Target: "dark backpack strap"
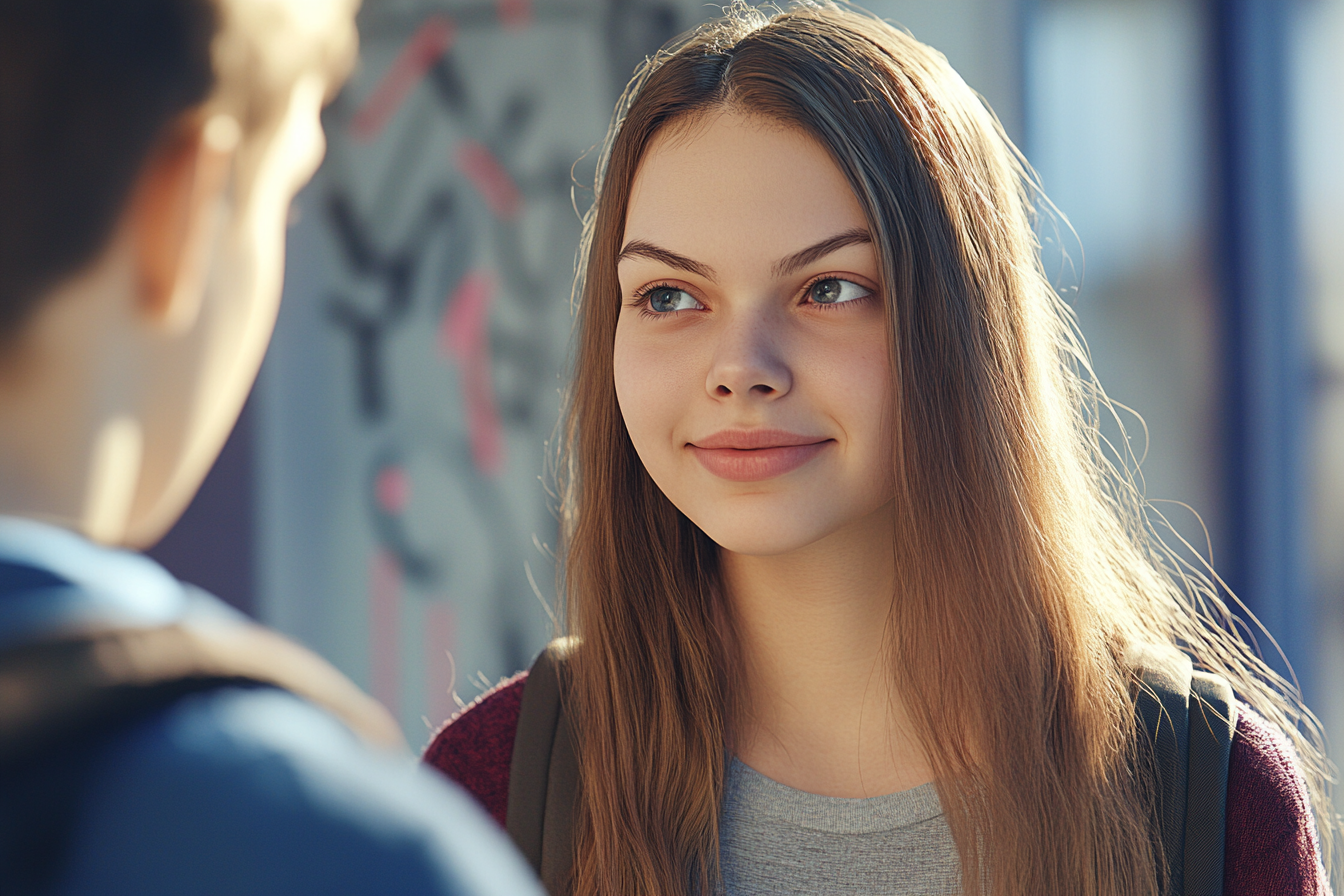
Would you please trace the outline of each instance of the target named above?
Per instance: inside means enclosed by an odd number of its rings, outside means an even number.
[[[1222,896],[1223,888],[1227,782],[1231,747],[1236,725],[1236,706],[1232,690],[1226,679],[1196,671],[1192,676],[1189,706],[1189,746],[1184,873],[1185,896]]]
[[[1236,711],[1231,688],[1224,678],[1192,670],[1188,657],[1141,663],[1138,669],[1139,688],[1136,697],[1136,711],[1156,779],[1156,810],[1165,871],[1164,892],[1169,896],[1222,896],[1227,774]]]
[[[511,763],[506,818],[506,830],[552,896],[568,893],[573,861],[573,823],[578,787],[578,769],[573,739],[563,706],[564,664],[569,648],[569,639],[558,639],[546,647],[532,666],[524,686]]]
[[[1151,659],[1140,666],[1135,709],[1147,738],[1147,746],[1156,778],[1154,797],[1165,873],[1164,892],[1167,896],[1185,896],[1185,872],[1184,853],[1188,779],[1188,704],[1192,671],[1189,659],[1183,655],[1176,658]]]
[[[0,766],[88,728],[101,728],[116,720],[137,716],[145,708],[164,707],[185,694],[232,684],[270,685],[287,690],[331,712],[367,741],[383,747],[405,746],[398,727],[385,710],[314,653],[260,626],[229,621],[101,631],[20,645],[0,655]]]

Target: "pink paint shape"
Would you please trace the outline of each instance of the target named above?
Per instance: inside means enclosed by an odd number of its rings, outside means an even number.
[[[442,355],[460,357],[488,350],[487,332],[490,306],[493,300],[494,282],[489,272],[476,268],[463,277],[446,306],[439,330],[439,348]]]
[[[496,8],[498,17],[501,24],[505,29],[515,30],[523,29],[531,23],[533,16],[533,6],[531,0],[496,0]]]
[[[388,551],[379,548],[372,556],[370,566],[370,691],[395,717],[399,716],[400,706],[401,608],[403,577],[399,561]]]
[[[493,278],[486,271],[474,270],[465,275],[448,302],[438,332],[439,351],[446,358],[452,358],[458,369],[460,387],[465,407],[474,466],[483,474],[497,476],[504,467],[504,439],[492,378],[492,359],[489,338],[489,311],[495,290]]]
[[[427,602],[424,617],[424,646],[426,658],[426,674],[427,714],[432,725],[438,726],[452,716],[458,708],[452,696],[455,685],[455,666],[452,652],[455,646],[456,622],[454,608],[445,598]]]
[[[405,45],[373,91],[366,99],[352,119],[350,130],[356,140],[369,141],[377,137],[395,115],[411,92],[453,44],[455,37],[455,26],[451,20],[443,16],[432,16],[425,20]]]
[[[403,467],[396,465],[390,465],[382,469],[375,478],[374,488],[376,502],[381,510],[390,515],[400,515],[409,503],[410,493],[410,484],[409,477]]]
[[[486,146],[474,140],[462,140],[456,147],[456,165],[480,194],[494,215],[503,220],[511,220],[521,212],[522,196],[512,177]]]

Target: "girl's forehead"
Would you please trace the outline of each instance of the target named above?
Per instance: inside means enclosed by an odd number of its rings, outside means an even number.
[[[632,184],[622,246],[636,239],[688,255],[764,254],[774,258],[843,231],[866,227],[866,217],[849,183],[826,149],[805,131],[765,117],[724,110],[684,124],[677,124],[656,136],[642,160]]]

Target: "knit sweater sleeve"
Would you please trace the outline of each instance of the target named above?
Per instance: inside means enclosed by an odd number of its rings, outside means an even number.
[[[1226,820],[1224,880],[1224,896],[1328,896],[1330,890],[1322,865],[1315,825],[1304,781],[1293,750],[1282,733],[1260,716],[1241,705],[1229,763]]]
[[[423,754],[422,761],[450,778],[475,797],[502,827],[506,822],[510,766],[527,672],[522,672],[491,689],[455,715],[440,728]]]

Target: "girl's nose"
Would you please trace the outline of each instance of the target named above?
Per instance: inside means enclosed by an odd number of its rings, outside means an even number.
[[[705,386],[712,397],[721,399],[755,397],[773,400],[787,394],[792,385],[792,375],[780,346],[780,336],[768,320],[754,318],[727,323],[720,332]]]

